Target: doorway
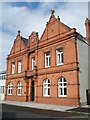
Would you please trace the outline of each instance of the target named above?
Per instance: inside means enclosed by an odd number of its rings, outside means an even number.
[[[34,80],[32,80],[31,85],[31,101],[34,101]]]

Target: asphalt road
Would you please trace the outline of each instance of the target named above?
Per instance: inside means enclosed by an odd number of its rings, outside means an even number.
[[[43,118],[47,118],[47,120],[51,118],[51,119],[54,118],[56,120],[61,120],[59,119],[64,120],[69,120],[73,118],[73,119],[75,118],[75,120],[78,119],[76,120],[80,120],[83,119],[88,120],[88,116],[86,115],[79,114],[75,113],[63,112],[56,111],[44,110],[31,108],[23,107],[16,106],[12,105],[2,104],[2,106],[0,104],[1,109],[2,107],[2,111],[1,110],[0,108],[0,114],[2,113],[2,119],[8,119],[12,118],[10,119],[21,118],[26,118],[24,119],[29,118],[29,119],[32,118],[40,118],[38,119]]]

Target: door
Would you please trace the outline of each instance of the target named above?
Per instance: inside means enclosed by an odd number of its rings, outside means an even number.
[[[34,101],[34,79],[31,83],[31,101]]]
[[[87,105],[90,105],[90,89],[88,89],[87,91],[86,89],[87,101]]]

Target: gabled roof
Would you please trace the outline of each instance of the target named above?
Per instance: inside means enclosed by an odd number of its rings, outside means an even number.
[[[54,14],[54,10],[52,10],[51,13],[51,15],[48,22],[47,23],[43,33],[40,39],[42,41],[53,37],[66,32],[72,30],[72,28],[68,27],[68,26],[61,22],[59,17],[59,15],[57,19]]]
[[[25,38],[21,36],[21,40],[22,40],[25,46],[26,48],[28,44],[28,39]]]

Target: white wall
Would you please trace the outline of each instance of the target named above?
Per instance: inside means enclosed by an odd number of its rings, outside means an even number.
[[[5,86],[6,80],[4,79],[0,79],[0,100],[4,100],[4,96],[5,94],[4,95],[5,91]],[[4,86],[4,93],[1,92],[1,87]],[[0,76],[5,75],[7,74],[0,74]]]
[[[78,59],[80,71],[79,72],[79,79],[80,87],[79,85],[80,90],[79,88],[80,92],[79,90],[80,94],[80,103],[82,103],[82,104],[87,102],[86,95],[86,89],[89,89],[88,80],[88,74],[89,76],[88,71],[88,47],[90,50],[90,46],[89,46],[85,43],[83,41],[77,40],[77,45]]]

